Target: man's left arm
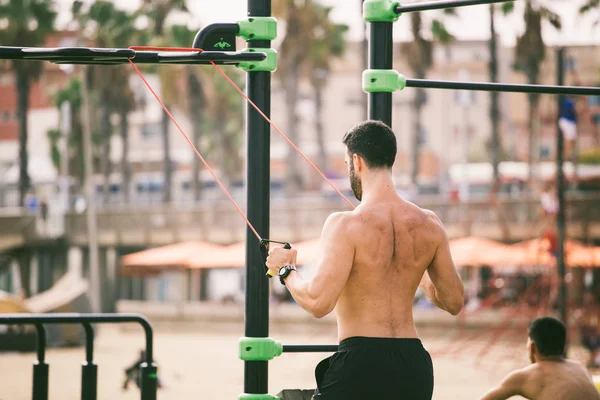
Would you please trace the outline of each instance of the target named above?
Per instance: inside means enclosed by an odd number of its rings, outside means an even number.
[[[523,388],[525,380],[525,373],[519,370],[513,372],[506,376],[499,386],[493,389],[484,395],[480,400],[505,400],[517,395],[523,395]]]
[[[298,271],[292,271],[285,279],[285,284],[295,301],[305,310],[317,318],[322,318],[333,310],[345,286],[352,267],[355,251],[354,242],[348,231],[348,216],[344,213],[333,213],[327,220],[324,225],[321,238],[322,255],[317,265],[316,274],[310,281],[301,277]],[[275,248],[268,254],[267,265],[276,278],[279,268],[287,263],[295,264],[295,249],[287,250],[280,248]]]

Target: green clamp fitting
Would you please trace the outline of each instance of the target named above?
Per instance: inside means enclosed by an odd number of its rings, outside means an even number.
[[[267,54],[267,58],[262,61],[254,62],[240,62],[237,67],[247,72],[257,72],[261,71],[272,72],[276,71],[277,67],[277,51],[273,49],[261,48],[249,48],[241,51],[244,52],[263,52]]]
[[[396,22],[400,15],[394,10],[401,4],[397,1],[387,0],[365,0],[363,3],[363,17],[366,22]]]
[[[277,36],[277,20],[272,17],[252,17],[245,20],[238,21],[237,23],[239,27],[239,33],[236,35],[243,38],[246,40],[274,40]]]
[[[278,397],[267,394],[242,394],[239,396],[239,400],[282,400]]]
[[[271,338],[256,338],[244,337],[240,339],[240,359],[246,361],[268,361],[282,354],[283,350],[283,345]]]
[[[406,86],[406,77],[394,70],[365,70],[362,75],[362,90],[368,93],[383,92],[393,92],[404,89]]]

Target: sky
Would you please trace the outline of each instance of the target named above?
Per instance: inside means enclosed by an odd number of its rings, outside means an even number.
[[[600,17],[600,10],[583,18],[578,15],[578,9],[585,0],[538,0],[560,15],[563,21],[563,29],[559,32],[547,23],[543,28],[543,36],[548,46],[567,45],[600,44],[600,24],[595,30],[592,26],[595,19]],[[247,0],[187,0],[192,15],[188,17],[176,16],[172,19],[178,23],[186,23],[191,27],[197,27],[217,22],[232,22],[246,17],[247,9]],[[487,5],[458,8],[458,17],[445,17],[448,30],[460,40],[484,40],[489,38],[489,13]],[[358,0],[314,0],[333,7],[332,18],[335,22],[349,25],[348,39],[357,40],[361,38],[363,28],[360,4]],[[517,35],[523,32],[524,26],[522,19],[524,0],[516,0],[515,9],[512,16],[498,17],[496,25],[501,42],[506,46],[514,46]],[[394,40],[410,40],[409,19],[401,17],[394,27]],[[63,24],[70,18],[69,11],[72,0],[58,0],[60,9],[59,25]],[[118,5],[124,8],[134,9],[139,6],[141,0],[119,0]],[[436,11],[427,11],[427,18],[442,15]],[[402,4],[413,3],[416,1],[407,1]],[[271,0],[275,2],[284,0]]]

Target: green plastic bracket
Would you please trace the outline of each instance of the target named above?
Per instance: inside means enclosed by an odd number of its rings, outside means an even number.
[[[381,92],[393,92],[404,89],[406,86],[406,77],[394,70],[365,70],[362,75],[362,90],[368,93]]]
[[[271,338],[254,338],[244,337],[240,339],[240,359],[246,361],[267,361],[281,355],[283,351],[283,345]]]
[[[256,62],[242,62],[238,64],[238,68],[242,69],[247,72],[257,72],[261,71],[272,72],[276,71],[277,67],[277,51],[273,49],[259,48],[249,48],[241,51],[244,52],[263,52],[267,54],[267,58],[265,60]]]
[[[277,36],[277,20],[272,17],[252,17],[245,20],[238,21],[237,23],[239,27],[239,32],[237,36],[244,38],[246,40],[274,40]]]
[[[401,14],[396,13],[395,8],[401,4],[397,1],[389,0],[365,0],[363,4],[363,17],[366,22],[396,22]]]
[[[278,397],[267,394],[242,394],[239,396],[239,400],[282,400]]]

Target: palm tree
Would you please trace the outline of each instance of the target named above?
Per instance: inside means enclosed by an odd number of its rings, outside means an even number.
[[[560,16],[541,4],[534,5],[532,0],[526,0],[524,13],[525,27],[525,31],[522,35],[518,37],[515,50],[515,68],[519,71],[526,75],[529,84],[539,84],[540,68],[541,64],[545,58],[546,47],[542,35],[542,21],[547,21],[557,29],[561,29],[561,21]],[[528,179],[530,187],[533,183],[534,140],[535,141],[536,122],[539,100],[539,94],[531,93],[528,96],[528,134],[529,148],[528,153],[529,175]],[[508,3],[504,8],[504,12],[510,12],[513,8],[513,3]]]
[[[152,23],[152,29],[156,45],[165,44],[165,23],[168,16],[174,11],[188,11],[185,0],[144,0],[141,9],[150,19]],[[165,111],[162,115],[161,127],[163,143],[164,159],[164,192],[163,201],[167,203],[171,201],[172,172],[173,168],[170,156],[170,143],[169,132],[170,120]],[[161,84],[161,88],[164,93],[167,80],[171,79],[167,74],[168,69],[162,66],[159,70],[159,75]],[[169,110],[169,96],[162,95],[165,100],[165,105]]]
[[[212,116],[212,123],[213,127],[212,134],[213,148],[219,147],[218,153],[226,184],[230,184],[240,179],[243,168],[242,150],[244,142],[244,100],[231,85],[211,68],[209,71],[216,76],[210,81],[212,86],[211,101],[208,107]],[[230,78],[242,89],[244,88],[244,74],[240,71],[233,67],[224,67]]]
[[[433,42],[424,38],[423,19],[421,13],[416,12],[411,14],[411,30],[413,38],[411,42],[401,44],[401,51],[408,63],[414,77],[418,79],[424,79],[433,62]],[[412,104],[412,108],[414,117],[411,168],[411,181],[416,184],[419,171],[419,166],[420,150],[422,143],[422,109],[425,104],[425,91],[422,89],[417,89]],[[430,30],[435,40],[443,44],[452,41],[453,37],[446,29],[442,21],[438,19],[432,19]],[[449,9],[444,12],[449,14],[453,14],[455,10]]]
[[[315,17],[314,22],[314,39],[309,52],[309,58],[307,64],[307,74],[315,95],[315,129],[317,141],[319,149],[319,169],[326,174],[328,166],[328,160],[323,127],[323,104],[322,97],[327,81],[331,67],[330,65],[334,58],[342,57],[346,49],[345,34],[349,29],[347,25],[335,24],[330,19],[331,7],[327,7],[316,4],[314,6]]]
[[[104,176],[104,188],[103,193],[106,201],[109,195],[109,178],[112,171],[111,152],[111,137],[114,129],[111,118],[114,113],[119,115],[121,129],[120,130],[123,147],[121,163],[122,173],[122,191],[127,201],[129,195],[130,187],[130,169],[127,161],[128,149],[128,115],[135,105],[133,92],[129,84],[130,66],[92,66],[91,73],[93,78],[91,89],[96,95],[100,112],[100,133],[103,146],[102,155],[102,169]],[[136,16],[125,11],[117,9],[112,2],[104,0],[93,3],[84,19],[94,23],[95,29],[93,40],[97,47],[126,47],[134,41],[138,33],[134,25]],[[106,82],[112,82],[108,86]]]
[[[59,109],[64,102],[69,102],[71,109],[69,125],[70,129],[67,139],[67,153],[63,155],[60,151],[58,140],[62,134],[59,129],[53,129],[48,132],[48,136],[50,140],[50,150],[53,162],[56,168],[60,168],[62,158],[67,156],[68,169],[72,175],[76,177],[80,187],[84,184],[84,178],[83,171],[84,167],[82,134],[83,136],[81,109],[82,101],[81,84],[78,78],[72,78],[69,82],[54,94],[54,100],[55,104]]]
[[[507,221],[498,202],[497,196],[501,186],[501,182],[499,172],[499,165],[501,160],[502,146],[500,136],[500,123],[499,92],[490,92],[490,115],[492,132],[489,144],[489,156],[491,161],[493,173],[489,199],[491,208],[496,211],[497,218],[504,240],[509,240],[510,233]],[[496,4],[489,4],[490,20],[490,31],[489,50],[490,54],[489,69],[489,82],[498,82],[498,58],[497,39],[495,25]]]
[[[32,46],[42,46],[45,42],[47,35],[53,32],[56,15],[54,0],[8,0],[0,2],[0,15],[5,17],[7,24],[0,32],[0,42],[4,45],[10,45],[27,47]],[[43,63],[19,60],[11,60],[17,92],[17,109],[19,121],[19,204],[23,206],[25,196],[31,185],[28,169],[28,156],[27,152],[28,140],[28,131],[27,124],[29,104],[29,95],[32,82],[37,81],[42,73]]]
[[[200,145],[202,132],[205,128],[205,116],[203,111],[207,104],[207,99],[205,85],[205,81],[211,77],[206,74],[207,68],[199,68],[193,65],[182,66],[186,83],[184,85],[186,95],[178,98],[185,101],[183,105],[187,110],[192,123],[192,140],[195,146],[200,149]],[[188,47],[193,41],[195,33],[184,25],[174,25],[171,29],[171,36],[174,45],[181,47]],[[193,153],[192,164],[192,189],[194,201],[199,201],[201,197],[201,183],[199,178],[200,170],[200,161],[197,156]],[[170,82],[175,82],[172,78]]]
[[[309,57],[309,52],[305,50],[313,44],[313,20],[315,15],[312,0],[282,0],[273,4],[273,15],[286,21],[286,34],[281,44],[277,75],[285,91],[285,100],[287,115],[287,130],[288,136],[295,144],[299,145],[299,117],[297,112],[300,81],[303,69]],[[294,193],[304,186],[300,166],[300,156],[295,152],[290,152],[288,157],[286,187],[287,193]]]

